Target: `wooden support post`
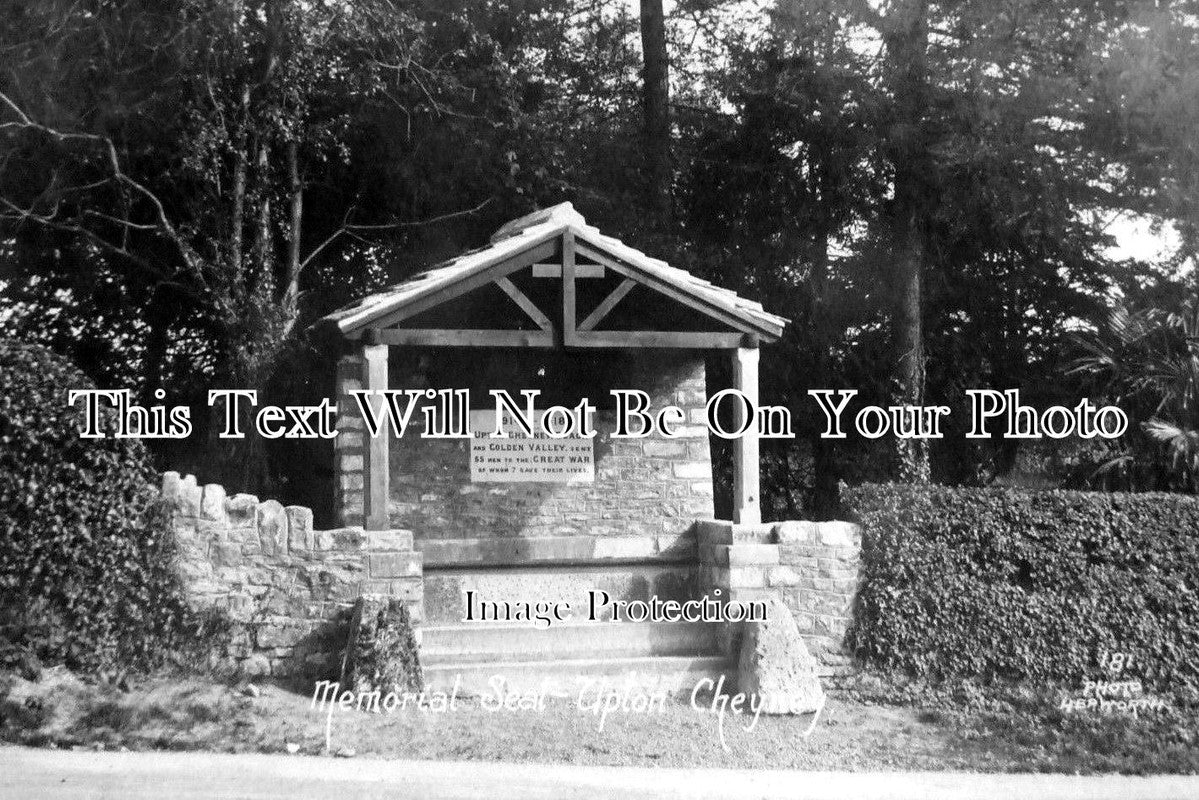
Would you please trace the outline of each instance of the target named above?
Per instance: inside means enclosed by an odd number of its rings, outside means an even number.
[[[386,530],[390,528],[387,506],[389,491],[389,445],[391,434],[390,426],[384,421],[378,436],[367,438],[364,450],[364,527],[368,530]],[[375,391],[388,389],[388,346],[384,344],[368,344],[363,347],[364,376],[363,383],[365,389]],[[386,404],[382,396],[371,396],[370,401],[377,414],[382,414]]]
[[[751,420],[748,430],[740,437],[733,440],[734,456],[733,519],[734,523],[753,524],[761,523],[760,487],[759,439],[756,420]],[[757,408],[759,397],[759,351],[757,347],[740,347],[734,351],[733,368],[734,388],[742,392]],[[738,403],[736,425],[738,430],[745,421],[743,404]]]
[[[574,234],[569,229],[563,234],[562,251],[562,295],[563,305],[562,338],[564,347],[574,345],[577,318],[576,313],[576,258]]]

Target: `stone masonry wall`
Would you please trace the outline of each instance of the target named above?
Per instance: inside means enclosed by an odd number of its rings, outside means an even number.
[[[845,645],[845,636],[852,620],[854,605],[861,582],[861,531],[858,525],[841,521],[818,522],[803,521],[780,522],[774,527],[780,553],[780,563],[765,570],[766,585],[793,611],[800,630],[817,646],[816,656],[824,663],[834,666],[848,665],[851,660]]]
[[[851,523],[794,521],[741,526],[727,521],[700,520],[696,524],[699,564],[698,571],[701,590],[710,593],[719,587],[725,600],[747,601],[765,599],[785,604],[792,612],[808,647],[827,672],[842,672],[853,662],[844,644],[860,582],[860,529]],[[721,643],[726,653],[734,653],[737,643],[735,630],[729,629]]]
[[[350,610],[361,593],[387,594],[403,598],[415,623],[420,621],[422,609],[422,558],[413,548],[412,533],[405,530],[366,532],[359,527],[314,531],[310,508],[287,505],[246,494],[230,495],[218,484],[198,485],[194,477],[168,472],[163,475],[162,492],[171,509],[171,523],[177,550],[177,570],[193,608],[219,608],[234,624],[227,665],[244,675],[322,675],[339,666]]]
[[[590,484],[534,483],[471,483],[470,478],[470,445],[467,441],[420,438],[419,409],[405,437],[391,439],[390,525],[414,531],[418,539],[563,536],[654,536],[684,533],[696,517],[710,517],[713,512],[712,468],[705,414],[705,366],[703,356],[685,351],[650,351],[624,356],[621,362],[604,361],[601,378],[584,373],[577,382],[562,379],[538,407],[554,404],[573,406],[584,396],[601,408],[595,415],[595,482]],[[587,359],[579,354],[527,353],[485,361],[437,373],[438,353],[399,363],[393,354],[390,388],[470,388],[474,408],[494,408],[488,389],[508,389],[516,398],[521,388],[536,388],[537,362],[562,370],[568,359]],[[346,525],[362,523],[363,426],[348,390],[362,388],[360,357],[346,356],[338,367],[339,436],[335,441],[339,521]],[[654,411],[666,405],[678,405],[687,415],[675,438],[611,439],[616,415],[602,406],[611,388],[641,389],[651,396]]]

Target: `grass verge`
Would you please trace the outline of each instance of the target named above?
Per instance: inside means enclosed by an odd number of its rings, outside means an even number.
[[[969,701],[961,689],[950,691],[866,681],[833,692],[810,737],[803,736],[811,717],[752,717],[729,714],[722,721],[707,702],[693,708],[685,696],[649,713],[614,713],[604,720],[566,700],[548,700],[540,710],[494,710],[478,700],[460,699],[452,710],[432,711],[410,707],[383,714],[355,711],[321,712],[311,707],[311,696],[278,685],[236,687],[196,677],[158,676],[118,686],[86,682],[62,670],[48,670],[36,681],[0,675],[0,738],[34,746],[144,750],[152,749],[353,754],[358,757],[486,760],[517,762],[688,767],[787,768],[810,770],[920,770],[1199,773],[1195,723],[1178,714],[1141,718],[1061,715],[1049,694]]]

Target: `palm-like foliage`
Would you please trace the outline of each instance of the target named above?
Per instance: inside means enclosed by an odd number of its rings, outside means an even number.
[[[1134,436],[1128,452],[1104,466],[1125,466],[1131,461],[1148,459],[1167,475],[1169,487],[1189,491],[1199,490],[1199,300],[1192,296],[1183,301],[1173,310],[1150,308],[1133,311],[1122,305],[1116,307],[1104,329],[1077,339],[1085,354],[1074,363],[1071,372],[1091,374],[1104,380],[1106,394],[1129,413],[1132,419],[1140,421],[1146,447],[1138,447]]]

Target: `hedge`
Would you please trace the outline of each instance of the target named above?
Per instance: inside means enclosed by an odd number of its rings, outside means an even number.
[[[1172,494],[1131,494],[868,484],[845,490],[846,507],[863,527],[863,583],[849,640],[859,657],[876,665],[938,680],[969,678],[1078,683],[1086,677],[1100,677],[1099,660],[1106,654],[1124,652],[1134,657],[1125,677],[1141,679],[1146,687],[1190,703],[1199,699],[1199,497]]]
[[[86,670],[140,668],[156,666],[175,647],[196,641],[201,621],[190,614],[175,578],[167,519],[157,502],[156,473],[142,441],[134,439],[81,439],[82,404],[67,405],[68,389],[92,388],[91,382],[69,362],[41,347],[0,340],[0,667],[15,657],[35,656],[40,660]],[[115,413],[103,403],[109,427]]]

